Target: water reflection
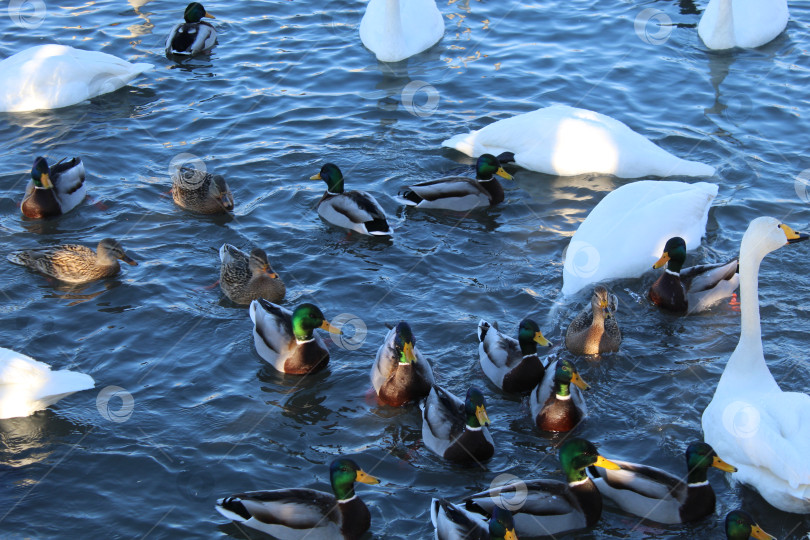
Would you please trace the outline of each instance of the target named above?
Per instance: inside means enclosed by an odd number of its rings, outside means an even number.
[[[140,9],[152,0],[128,0],[128,2],[132,7],[137,16],[145,21],[139,24],[135,24],[127,27],[130,33],[130,37],[136,37],[150,35],[154,27],[154,25],[149,18],[152,12],[146,13],[142,13]]]

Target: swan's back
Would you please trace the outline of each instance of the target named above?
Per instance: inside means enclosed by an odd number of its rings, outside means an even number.
[[[0,419],[27,416],[38,410],[43,409],[55,403],[60,399],[74,392],[94,388],[94,380],[88,375],[67,370],[52,371],[48,365],[27,356],[5,348],[0,348]]]
[[[735,47],[752,48],[761,46],[773,40],[786,28],[789,16],[787,0],[710,0],[698,25],[698,34],[708,48],[721,50]]]
[[[660,255],[667,240],[674,236],[681,236],[689,246],[698,246],[705,231],[710,206],[718,191],[718,185],[702,182],[693,184],[671,181],[647,181],[634,182],[620,187],[602,199],[577,229],[568,246],[565,257],[562,293],[568,296],[591,284],[607,280],[639,276],[650,269]]]
[[[65,107],[121,88],[141,73],[154,67],[149,63],[132,63],[102,52],[81,50],[66,46],[51,44],[29,48],[0,62],[0,73],[4,74],[0,82],[0,112],[17,112]]]
[[[442,38],[445,28],[443,18],[434,0],[370,0],[360,26],[360,36],[363,44],[375,54],[378,60],[385,62],[398,62],[426,50]]]

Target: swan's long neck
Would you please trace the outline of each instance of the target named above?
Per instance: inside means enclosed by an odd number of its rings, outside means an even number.
[[[733,384],[738,385],[744,381],[753,383],[761,389],[767,388],[769,380],[773,385],[777,385],[765,362],[761,338],[761,326],[758,295],[758,276],[761,262],[765,254],[759,250],[755,239],[751,239],[751,243],[746,243],[745,238],[741,246],[740,273],[741,333],[737,347],[729,359],[722,378],[733,379]]]
[[[386,0],[386,8],[384,25],[385,35],[392,36],[401,34],[403,30],[401,17],[400,4],[400,0]]]

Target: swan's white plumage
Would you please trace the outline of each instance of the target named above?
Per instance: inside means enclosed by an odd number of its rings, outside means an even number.
[[[708,48],[721,50],[735,47],[752,48],[766,44],[778,36],[786,27],[789,17],[787,0],[710,0],[698,24],[698,34]]]
[[[106,53],[82,50],[62,45],[51,44],[33,47],[0,61],[0,112],[19,112],[66,107],[118,89],[126,85],[138,75],[155,67],[147,63],[131,63]]]
[[[89,375],[66,370],[52,371],[49,365],[9,349],[0,348],[0,419],[28,416],[55,403],[73,392],[94,388],[94,380]]]
[[[443,142],[442,146],[453,148],[473,157],[486,153],[498,155],[504,152],[514,152],[515,163],[524,168],[542,173],[565,176],[592,173],[609,174],[625,178],[636,178],[646,176],[712,176],[716,170],[711,166],[679,158],[662,149],[618,120],[596,112],[562,105],[554,105],[495,122],[479,130],[454,136]]]
[[[425,50],[443,38],[445,27],[443,18],[434,0],[370,0],[360,24],[360,35],[362,43],[375,54],[378,60],[385,62],[398,62]]]
[[[651,268],[662,252],[667,240],[675,236],[681,236],[689,247],[699,246],[705,231],[710,206],[718,191],[718,185],[702,182],[693,184],[671,181],[656,181],[646,180],[624,185],[610,193],[593,209],[574,234],[565,253],[562,294],[568,295],[574,294],[586,286],[606,280],[639,276]]]
[[[762,217],[752,221],[742,240],[740,251],[741,334],[738,345],[730,357],[712,399],[702,415],[704,438],[723,459],[739,468],[733,478],[754,488],[772,505],[787,512],[810,514],[810,461],[806,458],[810,452],[810,396],[802,393],[782,391],[770,372],[764,358],[761,336],[758,291],[758,274],[760,264],[765,255],[787,243],[787,238],[776,218]]]

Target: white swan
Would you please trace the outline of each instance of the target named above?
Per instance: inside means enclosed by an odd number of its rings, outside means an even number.
[[[716,170],[711,166],[681,159],[662,149],[618,120],[596,112],[562,105],[554,105],[495,122],[479,130],[454,136],[444,141],[441,146],[453,148],[475,158],[484,153],[499,155],[505,152],[513,152],[515,163],[523,168],[547,174],[567,176],[591,173],[609,174],[625,178],[636,178],[646,176],[712,176]]]
[[[131,63],[106,53],[82,50],[62,45],[50,44],[29,48],[1,61],[0,66],[0,112],[19,112],[66,107],[118,89],[126,85],[138,75],[155,67],[147,63]]]
[[[585,287],[606,280],[639,276],[650,269],[659,257],[668,239],[677,236],[683,238],[688,246],[698,247],[705,230],[710,206],[718,191],[717,184],[700,182],[693,184],[671,181],[656,181],[646,180],[623,185],[604,197],[581,224],[571,239],[565,254],[562,294],[571,295]]]
[[[810,514],[810,395],[793,392],[783,392],[770,373],[764,358],[761,335],[758,293],[758,274],[761,261],[770,252],[788,243],[808,239],[772,217],[761,217],[752,221],[741,242],[740,266],[741,333],[738,345],[730,357],[712,399],[702,416],[703,439],[727,460],[738,468],[735,478],[757,490],[770,504],[784,511]]]
[[[360,24],[360,35],[362,43],[375,54],[378,60],[384,62],[398,62],[428,49],[443,37],[445,28],[444,20],[434,0],[370,0]]]
[[[752,48],[761,46],[773,40],[786,28],[789,16],[787,0],[710,0],[698,24],[698,34],[708,48],[721,50],[735,47]]]
[[[55,403],[73,392],[94,388],[94,380],[88,375],[67,370],[51,371],[49,365],[6,348],[0,348],[0,419],[28,416]]]

